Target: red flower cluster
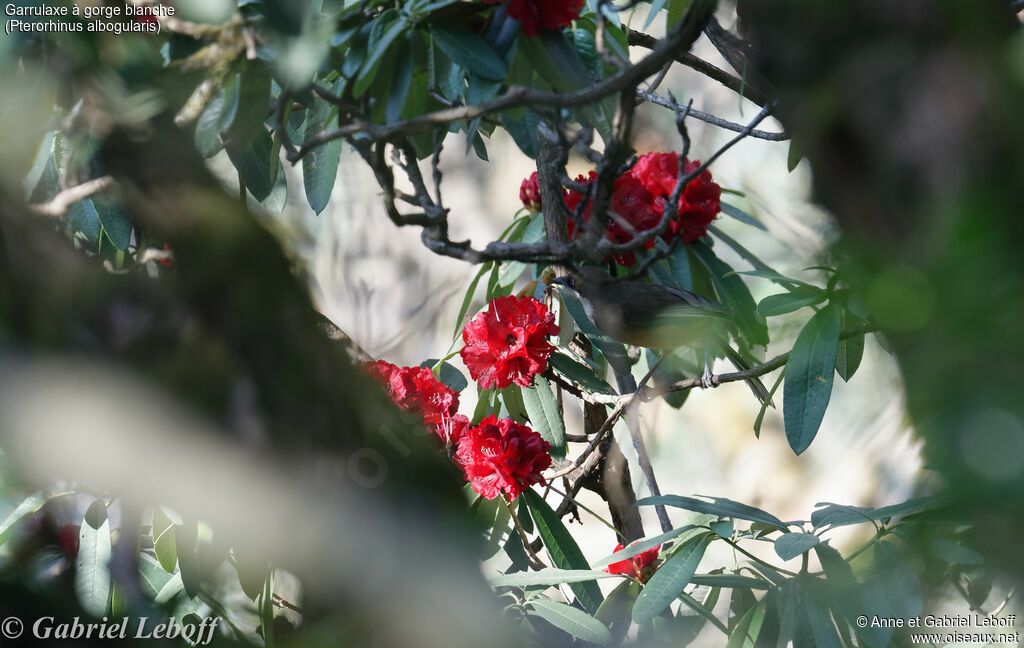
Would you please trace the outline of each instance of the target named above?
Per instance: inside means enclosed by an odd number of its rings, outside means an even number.
[[[676,184],[678,167],[678,156],[673,153],[649,153],[642,156],[628,173],[615,180],[610,208],[617,218],[610,218],[606,238],[616,243],[629,243],[634,235],[616,219],[628,223],[639,235],[657,226]],[[713,181],[709,171],[704,170],[688,184],[679,199],[679,218],[671,221],[661,236],[667,243],[675,236],[679,236],[686,245],[705,236],[709,225],[720,211],[721,187]],[[541,204],[537,174],[535,173],[521,183],[520,197],[528,209],[539,212]],[[569,190],[565,195],[566,205],[574,211],[585,198],[583,194]],[[630,253],[613,257],[619,265],[630,266],[635,265],[635,255]],[[686,174],[700,167],[700,162],[687,160],[684,167]],[[593,170],[588,177],[580,176],[575,180],[582,184],[589,184],[597,178]],[[569,221],[568,233],[571,239],[577,235],[575,222]],[[584,208],[583,219],[586,223],[590,218],[590,204]],[[643,246],[649,249],[655,245],[652,239]]]
[[[467,418],[457,414],[459,399],[458,393],[437,380],[429,369],[422,367],[398,367],[381,359],[365,365],[370,374],[383,384],[393,401],[401,408],[421,413],[426,426],[434,431],[445,442],[455,443],[469,422]]]
[[[570,25],[572,21],[578,18],[583,4],[583,0],[512,0],[508,4],[508,15],[520,21],[522,32],[527,36],[536,36],[541,29],[547,30],[563,28]],[[492,5],[503,0],[484,0]]]
[[[670,223],[671,234],[678,234],[684,244],[688,244],[705,236],[708,226],[720,211],[721,187],[713,181],[709,170],[704,170],[686,186],[679,200],[679,220]],[[642,155],[628,174],[640,181],[657,199],[654,205],[654,209],[659,219],[676,184],[678,167],[678,156],[673,153],[650,153]],[[684,173],[689,173],[700,167],[700,162],[687,160],[684,166]]]
[[[456,459],[475,492],[488,499],[494,499],[504,491],[512,501],[526,488],[533,484],[546,484],[541,472],[551,465],[550,445],[534,430],[511,419],[498,419],[492,414],[481,421],[479,425],[464,432],[459,440]]]
[[[629,559],[624,560],[608,565],[604,571],[611,574],[626,574],[632,576],[645,583],[651,574],[651,569],[645,573],[644,569],[653,564],[657,560],[660,549],[660,545],[636,555]],[[617,544],[612,553],[618,552],[624,549],[623,544]]]
[[[464,344],[460,354],[473,379],[484,389],[494,387],[503,388],[515,383],[524,387],[532,384],[534,375],[546,369],[547,359],[554,350],[546,337],[559,334],[560,328],[554,324],[554,316],[545,305],[531,297],[508,296],[492,299],[487,308],[465,326],[462,333]]]
[[[542,208],[542,202],[539,181],[539,177],[537,172],[533,172],[530,176],[522,181],[520,191],[520,198],[525,208],[532,213],[540,212]]]
[[[639,234],[656,227],[660,218],[661,211],[654,208],[656,198],[638,179],[628,174],[615,179],[609,210],[616,216],[609,218],[606,238],[616,243],[629,243],[635,236],[616,219],[624,221]],[[575,210],[584,199],[583,195],[574,191],[568,191],[565,201],[570,210]],[[614,256],[615,261],[621,265],[632,266],[635,262],[635,255],[631,253]],[[589,177],[579,176],[576,181],[583,184],[588,184],[596,180],[597,174],[591,170]],[[568,224],[568,232],[570,239],[576,236],[576,225],[571,220]],[[591,216],[591,205],[584,207],[583,220],[587,223]],[[654,244],[653,239],[644,245],[649,250]]]

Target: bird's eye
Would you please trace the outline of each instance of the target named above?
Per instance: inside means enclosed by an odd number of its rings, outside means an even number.
[[[565,282],[568,287],[571,288],[575,288],[575,281],[573,277],[567,277]]]

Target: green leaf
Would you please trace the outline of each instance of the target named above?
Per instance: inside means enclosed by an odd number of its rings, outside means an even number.
[[[508,586],[522,587],[536,585],[552,585],[568,583],[586,582],[609,578],[622,578],[619,576],[610,574],[606,572],[593,570],[567,570],[555,568],[546,568],[538,571],[524,572],[503,575],[490,578],[491,585],[495,587]]]
[[[708,536],[700,536],[691,540],[667,560],[653,575],[642,590],[633,608],[632,616],[635,623],[642,625],[660,614],[676,599],[693,577],[709,543]]]
[[[536,613],[553,625],[570,634],[591,643],[604,646],[611,643],[612,638],[607,628],[599,621],[584,612],[563,603],[539,598],[531,600],[530,604]]]
[[[492,45],[476,34],[466,28],[450,23],[439,23],[431,23],[430,32],[434,43],[448,56],[451,61],[483,79],[501,81],[507,76],[508,67],[503,57],[499,55]]]
[[[813,288],[796,288],[792,292],[776,294],[767,296],[758,303],[757,310],[763,317],[770,317],[792,312],[800,308],[817,304],[825,300],[826,296],[823,291]]]
[[[764,224],[754,217],[746,212],[732,205],[725,203],[721,203],[720,205],[722,213],[724,213],[746,224],[754,227],[763,231],[768,231]]]
[[[840,340],[837,349],[836,370],[839,376],[846,382],[850,380],[858,369],[862,359],[865,346],[865,335],[861,334],[852,337]],[[841,328],[846,329],[863,321],[845,311],[843,311]]]
[[[724,573],[720,574],[711,573],[707,574],[694,575],[690,580],[692,584],[712,587],[727,588],[768,590],[772,587],[771,583],[763,579],[733,574]]]
[[[605,381],[596,375],[590,367],[578,362],[561,352],[556,352],[548,358],[549,365],[557,372],[573,383],[589,393],[595,394],[616,395],[615,390]]]
[[[497,394],[503,408],[499,418],[509,417],[514,419],[519,422],[525,422],[529,416],[526,409],[522,393],[523,389],[518,385],[513,384],[507,387],[503,388],[497,390]]]
[[[830,398],[834,379],[839,330],[839,310],[830,304],[818,312],[808,321],[795,342],[787,364],[783,398],[784,425],[788,442],[797,455],[801,454],[812,442],[818,431]]]
[[[372,22],[366,58],[363,62],[353,88],[353,97],[360,98],[370,86],[374,79],[380,66],[382,59],[396,39],[408,28],[408,24],[403,16],[395,9],[389,9],[384,12]]]
[[[140,584],[144,593],[151,599],[155,599],[172,578],[172,574],[168,573],[154,558],[143,552],[139,558],[139,576]]]
[[[37,491],[21,502],[0,524],[0,546],[2,546],[8,539],[13,529],[23,520],[39,511],[48,499],[42,491]]]
[[[620,644],[626,635],[631,624],[631,614],[632,608],[641,590],[641,584],[631,579],[625,579],[611,591],[595,614],[595,618],[608,628],[615,643]]]
[[[729,265],[719,259],[711,249],[702,241],[694,241],[689,247],[709,270],[715,291],[724,304],[729,307],[743,337],[752,345],[767,345],[769,340],[765,319],[757,310],[752,295],[744,282]]]
[[[629,559],[654,547],[660,545],[685,533],[698,529],[693,525],[686,525],[652,537],[633,542],[622,549],[607,556],[593,563],[595,567],[603,566]]]
[[[240,149],[230,144],[226,148],[229,157],[239,174],[247,189],[258,202],[262,202],[270,196],[274,188],[277,176],[276,165],[272,165],[272,153],[274,146],[270,133],[264,129],[254,139],[249,149]]]
[[[195,145],[203,157],[210,157],[220,150],[221,146],[220,134],[224,132],[231,126],[239,107],[239,80],[238,75],[232,75],[207,104],[197,119],[195,126]]]
[[[754,648],[764,620],[767,604],[766,599],[761,599],[758,603],[749,609],[740,620],[735,627],[726,648]]]
[[[419,36],[418,32],[413,30],[407,33],[405,42],[399,44],[399,49],[397,57],[397,67],[391,81],[391,87],[387,97],[385,111],[385,123],[394,123],[402,117],[404,108],[413,84],[413,77],[417,62],[412,53],[418,51],[416,40]]]
[[[274,624],[274,605],[273,601],[274,583],[274,570],[270,569],[264,584],[259,600],[260,633],[264,640],[266,648],[271,648],[275,645]]]
[[[684,15],[685,11],[689,4],[689,0],[670,0],[666,18],[666,31],[673,29],[678,23]]]
[[[462,302],[456,321],[456,328],[453,337],[456,337],[462,330],[466,323],[466,316],[480,280],[492,267],[493,262],[488,261],[482,265],[468,287]]]
[[[271,75],[265,65],[258,61],[249,61],[240,76],[239,96],[237,112],[226,133],[227,140],[238,147],[244,149],[249,148],[261,131],[270,111]]]
[[[98,213],[91,198],[73,203],[69,208],[66,215],[67,221],[73,233],[80,233],[85,239],[91,243],[96,243],[99,237],[100,231],[100,225]]]
[[[814,642],[815,648],[843,648],[828,610],[817,602],[809,599],[805,608],[808,622]]]
[[[79,603],[86,612],[95,617],[102,617],[107,613],[111,592],[111,578],[109,568],[111,553],[110,527],[105,503],[98,499],[93,502],[87,511],[80,529],[79,549],[76,561],[74,578],[76,595]]]
[[[315,214],[320,214],[328,204],[336,180],[343,143],[341,139],[336,139],[312,149],[302,160],[303,182],[308,203]],[[307,117],[305,125],[305,138],[310,139],[330,130],[329,121],[337,109],[321,97],[317,97]],[[327,89],[334,89],[331,85]]]
[[[673,495],[643,498],[637,502],[637,506],[648,506],[660,504],[697,512],[763,523],[784,530],[787,526],[776,517],[760,509],[725,498],[715,497],[709,502],[689,497]]]
[[[181,576],[182,584],[188,596],[193,598],[199,594],[201,583],[201,570],[197,553],[198,537],[198,524],[194,521],[187,521],[182,525],[176,525],[175,534],[178,563],[178,570]]]
[[[789,145],[787,159],[787,169],[791,172],[796,168],[803,156],[803,152],[801,148],[797,143],[795,138],[791,138]]]
[[[117,249],[122,251],[127,249],[131,241],[132,225],[129,217],[108,199],[97,197],[93,202],[99,222],[110,243]]]
[[[166,572],[172,573],[177,563],[177,555],[175,537],[175,525],[160,506],[153,510],[152,527],[152,534],[156,556],[160,564]]]
[[[575,540],[565,527],[561,520],[541,496],[531,489],[526,489],[523,494],[529,507],[538,532],[548,552],[555,567],[570,570],[589,570],[590,567]],[[596,582],[570,583],[570,587],[585,610],[591,613],[596,612],[603,598]]]
[[[714,533],[720,537],[727,539],[731,538],[734,528],[733,520],[722,520],[724,521],[713,522],[709,526]]]
[[[805,553],[816,546],[819,541],[818,537],[812,534],[804,533],[784,533],[775,540],[774,547],[776,552],[784,561],[789,560]]]
[[[531,386],[522,388],[522,399],[534,430],[538,432],[551,446],[551,456],[556,462],[564,459],[566,452],[566,444],[564,423],[554,394],[547,380],[543,376],[535,375]]]
[[[769,405],[773,400],[775,393],[784,380],[785,374],[785,368],[782,369],[769,392],[769,397],[762,402],[760,409],[753,426],[756,438],[759,438],[761,427]]]

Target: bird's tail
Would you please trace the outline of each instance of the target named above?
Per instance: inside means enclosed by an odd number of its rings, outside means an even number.
[[[766,404],[774,408],[775,406],[771,399],[771,394],[759,377],[753,376],[745,381],[748,386],[762,405]],[[727,344],[723,344],[723,349],[728,359],[736,366],[738,370],[743,371],[750,369],[751,365],[739,352]]]

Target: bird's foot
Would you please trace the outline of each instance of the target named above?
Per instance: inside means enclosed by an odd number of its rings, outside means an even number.
[[[706,363],[700,379],[701,384],[702,388],[707,389],[712,388],[716,386],[713,379],[714,378],[710,368]]]

